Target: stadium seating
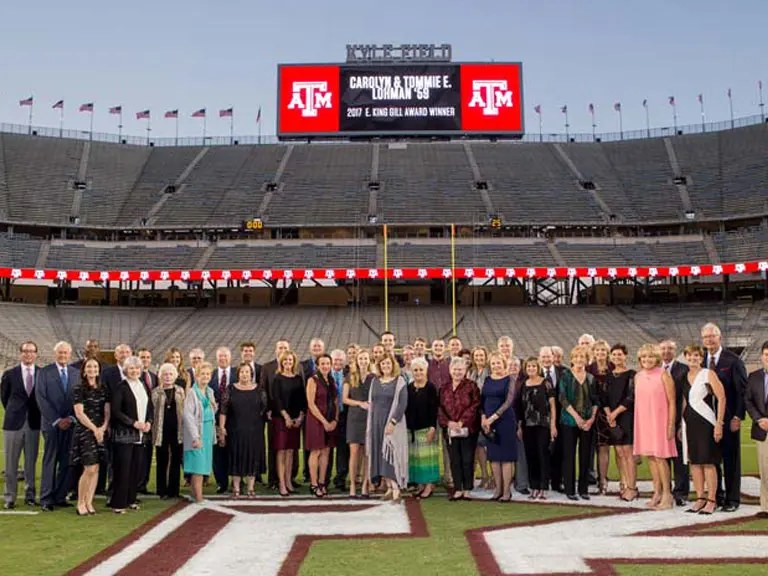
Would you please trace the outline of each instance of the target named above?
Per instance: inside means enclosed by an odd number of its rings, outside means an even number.
[[[376,266],[376,247],[372,242],[367,244],[349,243],[335,244],[262,242],[246,243],[220,242],[206,265],[213,269],[237,269],[242,268],[255,269],[304,268],[308,267],[321,268],[363,268]]]
[[[48,268],[57,269],[119,270],[128,269],[192,269],[203,253],[204,248],[182,244],[165,246],[159,243],[149,245],[137,243],[126,243],[108,244],[101,248],[98,243],[79,244],[75,242],[53,241],[45,263]]]
[[[40,239],[31,238],[27,235],[21,234],[7,235],[9,234],[0,234],[0,266],[4,267],[19,268],[34,268],[42,242]]]

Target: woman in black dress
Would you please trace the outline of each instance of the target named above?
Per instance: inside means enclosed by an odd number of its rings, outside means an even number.
[[[346,428],[346,440],[350,447],[349,470],[350,480],[349,495],[354,498],[356,494],[356,484],[358,479],[362,474],[361,489],[362,498],[367,498],[369,494],[369,480],[365,471],[367,470],[365,449],[368,403],[372,374],[371,352],[367,349],[358,349],[354,363],[350,361],[349,372],[346,378],[343,389],[343,402],[348,408]]]
[[[104,453],[104,435],[109,426],[110,414],[110,405],[107,399],[107,391],[100,381],[100,364],[95,358],[88,358],[81,367],[80,384],[73,389],[73,399],[75,415],[77,419],[71,451],[71,465],[83,465],[83,471],[78,484],[78,493],[77,514],[80,516],[96,514],[93,502],[98,477],[99,465]]]
[[[220,443],[223,447],[229,441],[229,471],[233,481],[233,497],[239,498],[242,479],[246,479],[248,499],[255,497],[254,487],[255,477],[263,474],[261,455],[264,451],[264,420],[267,409],[267,397],[265,391],[254,383],[252,368],[249,363],[241,363],[237,369],[238,380],[231,388],[221,407],[219,423],[222,434]]]
[[[716,373],[701,366],[705,356],[705,350],[697,345],[689,345],[684,351],[689,370],[684,387],[683,408],[682,439],[684,463],[690,464],[697,499],[695,503],[687,512],[710,515],[716,508],[717,467],[722,457],[721,444],[725,414],[726,400],[724,388]],[[703,497],[706,484],[707,498]]]
[[[173,364],[165,363],[159,367],[158,375],[159,385],[152,391],[151,396],[155,417],[155,425],[153,431],[153,444],[156,450],[156,491],[160,499],[179,498],[180,475],[183,453],[183,436],[182,427],[185,396],[184,387],[179,384],[177,371]]]
[[[603,495],[607,494],[607,476],[610,459],[610,434],[608,430],[609,426],[605,411],[598,411],[596,426],[596,441],[598,449],[598,461],[599,493]],[[601,397],[605,396],[608,377],[613,367],[608,358],[610,351],[609,344],[604,340],[599,340],[593,343],[591,349],[593,360],[587,369],[595,378],[598,389],[598,393]]]
[[[294,351],[288,350],[281,354],[278,360],[278,369],[272,384],[272,394],[274,405],[273,421],[274,431],[274,444],[272,448],[276,450],[276,461],[280,495],[286,497],[295,491],[292,483],[291,472],[293,468],[293,455],[300,448],[301,434],[301,427],[304,421],[307,407],[304,385],[302,376],[296,372],[299,367],[298,358]]]
[[[627,368],[626,363],[628,352],[626,345],[618,343],[612,346],[610,353],[613,368],[606,380],[606,384],[602,391],[600,402],[608,427],[609,444],[614,446],[616,460],[620,475],[620,499],[631,502],[639,496],[636,486],[636,467],[633,455],[634,421],[634,383],[635,371]]]

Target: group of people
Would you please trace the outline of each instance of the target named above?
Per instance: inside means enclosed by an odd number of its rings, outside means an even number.
[[[647,507],[659,510],[688,504],[691,475],[697,498],[687,511],[702,514],[737,509],[741,500],[740,425],[749,411],[761,474],[761,516],[768,516],[768,341],[762,347],[762,368],[749,375],[739,357],[723,347],[719,327],[709,323],[702,328],[702,344],[686,346],[682,363],[673,340],[642,346],[637,352],[637,370],[629,368],[629,349],[583,334],[567,356],[557,346],[543,346],[538,355],[518,360],[511,337],[501,336],[492,351],[482,345],[468,350],[457,337],[428,343],[422,337],[398,351],[395,335],[386,331],[371,349],[353,345],[327,352],[319,337],[310,341],[310,357],[301,362],[288,340],[277,341],[272,362],[257,364],[253,342],[241,343],[236,366],[227,347],[218,348],[212,365],[200,349],[191,350],[187,367],[180,349],[169,348],[155,375],[151,350],[120,344],[115,349],[115,365],[104,365],[98,341],[88,340],[82,360],[71,364],[72,345],[60,341],[54,348],[55,363],[38,368],[36,343],[22,343],[20,364],[4,372],[0,386],[5,413],[6,509],[16,507],[16,470],[23,451],[27,505],[36,505],[35,472],[40,430],[45,441],[39,506],[45,511],[68,505],[67,492],[77,492],[77,515],[95,515],[94,494],[103,491],[114,513],[139,507],[139,494],[146,493],[153,455],[156,463],[156,491],[161,498],[179,498],[182,475],[194,502],[202,502],[205,481],[216,481],[218,494],[230,491],[235,498],[255,496],[255,483],[264,481],[285,498],[297,490],[300,459],[311,495],[322,499],[333,486],[355,498],[369,498],[376,490],[397,503],[408,488],[421,500],[431,497],[441,476],[452,501],[469,499],[477,477],[497,502],[509,502],[514,490],[535,500],[547,500],[549,490],[564,492],[570,500],[588,499],[591,482],[605,495],[611,446],[620,476],[619,498],[629,502],[638,498],[636,466],[642,456],[649,462],[654,488]]]

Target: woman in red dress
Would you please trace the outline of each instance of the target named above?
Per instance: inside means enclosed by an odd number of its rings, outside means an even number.
[[[336,445],[336,432],[339,415],[336,386],[330,375],[332,363],[331,358],[328,354],[323,354],[316,359],[317,372],[308,379],[306,389],[308,412],[305,425],[305,449],[310,451],[309,460],[309,468],[311,484],[310,490],[316,497],[320,498],[328,494],[324,481],[326,477],[330,449]]]

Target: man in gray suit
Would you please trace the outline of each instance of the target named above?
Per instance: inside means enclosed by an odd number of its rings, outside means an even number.
[[[40,414],[35,396],[35,385],[38,369],[35,365],[37,354],[37,344],[27,340],[20,345],[20,364],[7,370],[3,375],[0,384],[0,398],[5,411],[3,426],[3,434],[6,470],[6,486],[4,498],[4,509],[9,510],[15,508],[17,492],[17,468],[21,453],[24,452],[25,503],[30,506],[35,506],[36,480],[36,463],[39,449],[40,429]]]
[[[42,417],[41,428],[44,439],[44,449],[40,504],[43,511],[49,512],[54,510],[54,506],[66,507],[71,506],[66,500],[70,472],[69,457],[75,419],[73,405],[73,388],[79,384],[79,371],[70,365],[72,348],[68,342],[60,341],[54,347],[55,362],[41,369],[35,387],[35,393]]]

